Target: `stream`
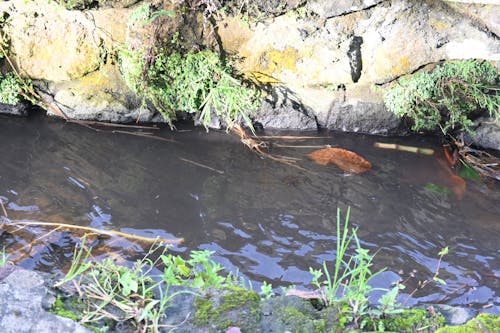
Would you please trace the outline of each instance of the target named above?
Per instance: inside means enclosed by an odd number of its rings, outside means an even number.
[[[446,281],[446,285],[432,283],[415,293],[408,304],[435,303],[464,306],[500,314],[500,183],[467,180],[465,192],[457,189],[443,160],[440,139],[425,136],[381,137],[332,132],[279,132],[280,135],[309,135],[318,138],[303,140],[269,140],[275,144],[290,146],[314,146],[329,145],[354,151],[372,163],[373,168],[362,174],[348,174],[334,166],[319,166],[305,156],[317,148],[271,147],[271,153],[302,159],[297,162],[306,171],[258,156],[240,143],[239,138],[221,131],[207,131],[181,123],[176,132],[166,128],[155,130],[153,136],[176,141],[172,142],[116,132],[129,129],[99,127],[100,131],[32,114],[29,118],[0,117],[0,195],[10,219],[20,219],[67,223],[102,229],[112,229],[148,237],[185,238],[183,243],[171,249],[181,254],[203,249],[215,251],[214,259],[231,271],[240,273],[257,287],[264,279],[275,287],[292,285],[310,289],[309,267],[320,268],[323,261],[332,262],[335,257],[337,207],[343,217],[350,206],[350,224],[359,228],[358,234],[363,246],[376,254],[373,269],[389,268],[374,279],[374,285],[386,288],[399,279],[405,280],[407,294],[417,287],[419,281],[431,279],[436,269],[440,250],[448,245],[450,253],[443,258],[438,276]],[[33,245],[23,232],[11,234],[0,232],[0,247],[12,252],[18,264],[26,268],[59,273],[66,269],[76,241],[66,233],[54,232]],[[129,262],[144,255],[148,248],[130,241],[110,241],[102,239],[103,250],[118,260]],[[434,156],[374,148],[374,142],[394,143],[435,149]]]

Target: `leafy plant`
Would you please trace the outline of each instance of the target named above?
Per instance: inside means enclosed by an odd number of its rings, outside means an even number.
[[[14,72],[9,72],[5,75],[0,74],[0,102],[5,104],[14,105],[18,104],[22,100],[23,90],[23,84],[15,74]]]
[[[496,68],[487,61],[465,60],[464,61],[446,62],[438,66],[432,71],[413,74],[408,78],[401,78],[396,85],[386,92],[384,97],[385,103],[389,110],[401,117],[406,116],[413,121],[413,130],[434,130],[439,128],[444,134],[448,134],[454,130],[464,130],[473,134],[473,119],[485,110],[491,118],[500,119],[500,95],[498,87],[499,78]]]
[[[207,50],[182,54],[178,51],[159,52],[147,70],[143,51],[132,51],[126,47],[119,54],[120,65],[127,85],[142,98],[144,103],[151,102],[171,125],[177,111],[189,113],[201,112],[200,117],[205,127],[209,126],[213,113],[225,121],[229,127],[241,117],[251,129],[252,124],[248,114],[257,108],[255,101],[257,94],[255,90],[244,85],[238,80],[232,76],[230,68],[222,63],[218,55],[212,51]]]
[[[268,299],[274,296],[275,294],[273,290],[272,284],[270,284],[265,281],[264,281],[260,289],[260,296],[264,299]]]

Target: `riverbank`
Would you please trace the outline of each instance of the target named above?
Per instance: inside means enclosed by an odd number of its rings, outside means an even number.
[[[235,333],[240,332],[244,333],[329,332],[361,332],[351,328],[342,328],[343,319],[329,309],[315,307],[311,301],[292,296],[276,296],[269,298],[263,298],[255,292],[235,287],[227,289],[213,289],[204,291],[193,289],[175,289],[179,294],[171,299],[171,303],[166,311],[160,332],[176,332]],[[13,266],[0,267],[0,324],[4,333],[44,333],[137,332],[138,328],[126,323],[110,325],[109,321],[103,320],[99,324],[93,323],[89,329],[78,323],[82,310],[77,295],[53,288],[54,280],[50,275],[27,270]],[[500,327],[500,316],[482,314],[473,319],[474,312],[465,308],[440,306],[435,305],[421,310],[414,309],[392,316],[394,321],[386,323],[385,332],[428,332],[451,333],[456,332],[495,333]],[[444,315],[449,326],[444,327],[444,322],[440,315]],[[377,331],[372,329],[362,331]]]

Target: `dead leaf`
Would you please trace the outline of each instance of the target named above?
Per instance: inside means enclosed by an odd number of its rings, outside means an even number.
[[[451,181],[451,188],[453,192],[458,200],[462,200],[466,190],[466,181],[461,177],[457,175],[451,175],[450,179]]]
[[[241,333],[241,331],[239,327],[229,327],[226,332],[227,333]]]
[[[308,154],[308,157],[314,161],[318,164],[326,166],[331,164],[335,165],[344,171],[351,172],[356,174],[365,172],[372,168],[372,164],[359,155],[351,151],[345,149],[339,148],[323,148],[325,149],[320,149]]]

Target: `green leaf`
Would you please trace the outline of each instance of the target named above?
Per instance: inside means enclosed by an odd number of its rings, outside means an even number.
[[[459,176],[465,179],[473,181],[479,181],[481,177],[477,171],[471,167],[466,163],[462,161],[462,164],[459,172]]]

